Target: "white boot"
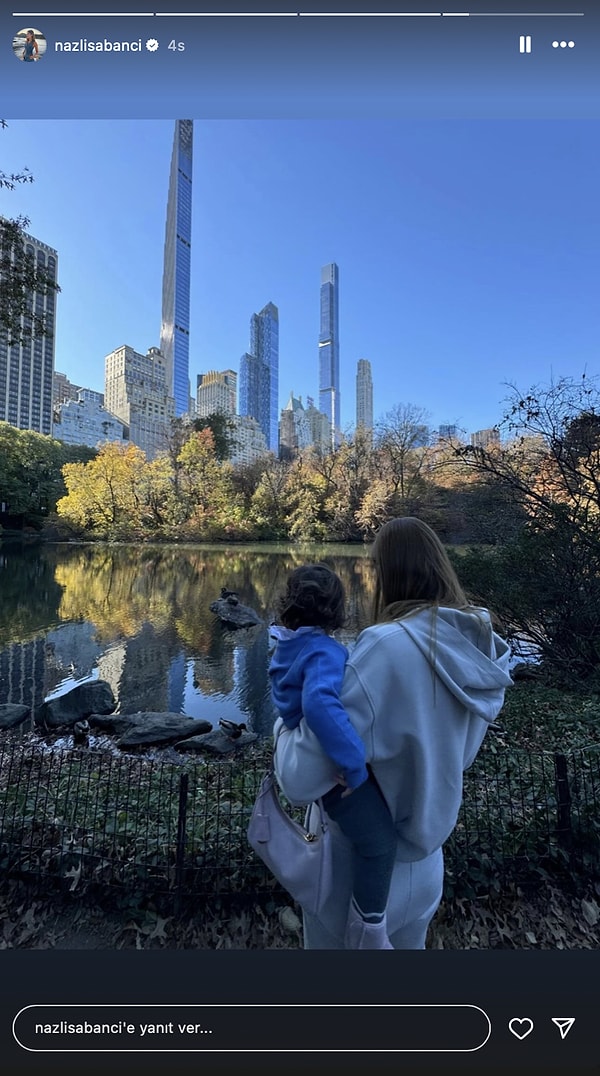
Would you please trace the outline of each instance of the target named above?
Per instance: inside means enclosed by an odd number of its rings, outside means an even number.
[[[353,902],[350,909],[345,936],[345,949],[393,949],[387,934],[387,925],[385,915],[380,922],[368,922],[359,913]]]

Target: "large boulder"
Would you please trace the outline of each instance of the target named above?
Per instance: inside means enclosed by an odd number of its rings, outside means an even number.
[[[31,712],[31,708],[23,704],[13,704],[7,703],[0,705],[0,729],[8,729],[14,727],[23,723]]]
[[[197,719],[184,715],[174,713],[146,712],[140,712],[135,714],[120,716],[130,719],[130,724],[117,741],[117,745],[121,748],[144,745],[165,745],[189,737],[208,732],[212,729],[212,724],[204,719]]]
[[[238,602],[238,601],[233,602],[227,599],[220,598],[210,604],[210,611],[218,616],[224,624],[229,627],[236,628],[251,627],[264,622],[258,615],[255,610]]]
[[[138,722],[141,714],[125,714],[115,713],[108,715],[103,715],[94,713],[88,716],[88,721],[92,729],[97,732],[117,735],[121,735]]]
[[[35,716],[35,723],[47,729],[62,727],[70,727],[78,721],[89,718],[91,714],[110,714],[115,709],[116,701],[111,686],[107,681],[96,680],[80,684],[66,693],[43,703],[38,709]]]

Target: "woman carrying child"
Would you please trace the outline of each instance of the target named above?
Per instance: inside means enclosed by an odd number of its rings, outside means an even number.
[[[468,602],[441,541],[427,524],[414,517],[392,519],[378,531],[372,550],[375,573],[373,624],[361,633],[346,665],[340,701],[365,749],[365,757],[389,810],[395,828],[395,853],[386,912],[386,930],[394,949],[424,949],[428,926],[439,905],[443,886],[443,845],[455,827],[462,799],[463,771],[473,763],[487,730],[502,708],[506,688],[512,683],[509,673],[509,646],[493,630],[489,611]],[[307,804],[331,791],[336,771],[307,720],[291,727],[276,721],[275,771],[283,792],[293,804]],[[331,826],[334,862],[334,886],[319,916],[304,914],[304,948],[333,949],[347,948],[347,912],[354,883],[351,846],[335,823]]]

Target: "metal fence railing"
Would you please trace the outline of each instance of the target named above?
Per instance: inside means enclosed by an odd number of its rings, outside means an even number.
[[[540,871],[579,873],[600,866],[600,744],[565,752],[509,751],[486,745],[465,777],[463,802],[456,828],[445,848],[446,888],[499,889],[508,878],[518,881],[539,879]]]
[[[178,898],[236,894],[257,896],[278,890],[267,868],[255,856],[246,839],[247,822],[265,767],[264,757],[241,756],[231,760],[186,761],[181,764],[86,749],[60,750],[8,739],[0,748],[0,874],[41,882],[55,880],[74,891],[100,885]],[[538,753],[483,749],[465,777],[464,798],[456,829],[445,847],[447,892],[491,890],[509,879],[517,880],[540,870],[582,871],[600,863],[600,746],[567,753]]]

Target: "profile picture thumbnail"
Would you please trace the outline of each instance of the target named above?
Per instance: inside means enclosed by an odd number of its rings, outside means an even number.
[[[26,27],[18,32],[14,37],[12,43],[13,53],[19,61],[28,62],[34,62],[40,59],[44,54],[46,50],[47,44],[44,34],[39,30],[31,27]]]

